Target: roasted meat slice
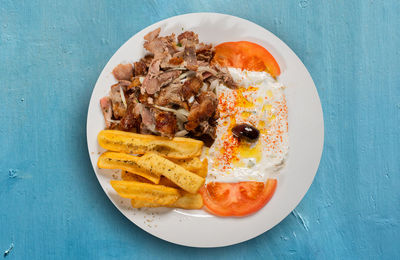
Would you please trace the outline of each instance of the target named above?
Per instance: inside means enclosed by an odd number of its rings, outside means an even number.
[[[135,76],[145,76],[147,74],[148,68],[146,64],[143,60],[141,60],[139,61],[134,63],[134,72]]]
[[[100,105],[105,121],[106,127],[107,129],[110,128],[111,124],[110,119],[111,121],[112,115],[112,106],[111,101],[109,97],[103,97],[100,101]]]
[[[199,42],[198,37],[199,36],[192,31],[186,31],[182,33],[176,38],[178,38],[178,42],[182,44],[183,46],[187,43],[191,43],[196,44]]]
[[[192,96],[196,95],[199,91],[203,84],[202,80],[197,77],[193,77],[192,79],[186,80],[182,88],[182,95],[184,99],[185,100],[189,99]]]
[[[125,87],[120,85],[119,83],[112,85],[109,97],[111,101],[112,105],[112,107],[113,115],[115,119],[119,119],[123,117],[126,111],[127,106],[125,98],[124,89]]]
[[[162,134],[160,135],[171,137],[173,137],[177,129],[177,121],[176,117],[174,113],[162,111],[156,109],[152,109],[153,114],[154,114],[156,125],[156,130]]]
[[[208,119],[212,117],[216,110],[217,109],[218,101],[217,96],[212,92],[208,91],[200,94],[198,98],[198,103],[196,103],[192,106],[190,111],[189,112],[188,121],[185,126],[186,130],[191,131],[195,130],[197,126],[199,126],[200,123],[204,121],[208,121]]]
[[[136,107],[137,103],[130,103],[125,114],[122,118],[120,122],[120,126],[122,130],[127,131],[131,131],[138,132],[140,128],[141,120],[140,114],[135,109],[135,105]]]
[[[133,68],[131,64],[119,64],[114,68],[112,73],[117,80],[130,80],[133,76]]]
[[[183,101],[182,94],[182,88],[183,84],[181,83],[172,83],[167,86],[161,89],[161,90],[158,96],[155,100],[155,104],[159,106],[165,106],[170,104],[174,104],[182,106]]]

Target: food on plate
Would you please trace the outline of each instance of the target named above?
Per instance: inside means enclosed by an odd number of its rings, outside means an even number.
[[[254,142],[258,140],[259,136],[260,133],[258,129],[251,125],[243,123],[244,124],[239,124],[235,126],[231,129],[233,136],[237,137],[237,138],[245,140],[249,142]]]
[[[157,207],[163,207],[161,206],[173,208],[192,209],[201,209],[203,206],[203,200],[200,194],[193,194],[187,193],[182,195],[173,203],[168,205],[163,205],[158,203],[145,201],[145,200],[132,199],[131,204],[133,208],[141,208],[148,207],[152,208]]]
[[[158,184],[160,180],[160,175],[154,173],[146,169],[141,166],[139,161],[139,157],[123,153],[109,152],[104,152],[99,158],[97,164],[99,168],[108,169],[119,169],[133,173],[142,177],[154,183]]]
[[[192,172],[195,173],[201,177],[205,178],[207,176],[208,166],[208,161],[206,157],[202,162],[199,158],[200,157],[192,157],[194,158],[184,159],[169,159],[173,162],[181,166],[187,170]]]
[[[164,176],[170,180],[178,186],[184,190],[190,193],[196,193],[204,183],[205,179],[197,175],[174,163],[163,157],[153,153],[147,153],[140,157],[139,158],[141,167],[150,171],[155,174]]]
[[[134,181],[148,183],[152,184],[153,182],[136,174],[122,170],[121,173],[121,179],[125,181]],[[179,189],[179,186],[178,186],[167,178],[163,176],[160,177],[159,185],[163,185],[168,187],[177,188]]]
[[[263,207],[272,197],[275,191],[277,184],[277,179],[268,179],[266,183],[262,182],[256,182],[252,181],[232,183],[212,182],[203,187],[200,192],[203,198],[205,206],[210,212],[220,216],[245,216],[254,213]]]
[[[108,169],[121,169],[136,174],[149,180],[156,184],[160,183],[160,177],[163,176],[167,177],[172,182],[186,191],[192,193],[196,193],[200,187],[204,184],[204,178],[201,177],[189,171],[177,164],[169,160],[154,153],[147,153],[142,156],[133,156],[125,153],[105,152],[98,158],[98,167]]]
[[[171,139],[163,137],[151,135],[146,135],[127,132],[114,130],[103,130],[98,135],[98,141],[101,147],[108,150],[134,154],[143,154],[147,152],[155,152],[170,158],[179,159],[193,158],[200,155],[203,147],[203,142],[201,141],[189,138],[182,138],[178,137]]]
[[[206,44],[199,41],[198,35],[193,32],[187,31],[182,33],[177,37],[173,34],[166,36],[161,36],[159,27],[145,36],[143,46],[149,53],[140,60],[130,64],[121,64],[114,68],[113,74],[118,82],[112,85],[108,96],[101,99],[100,103],[106,124],[106,128],[146,134],[170,137],[195,137],[208,140],[210,144],[215,137],[216,121],[219,116],[217,108],[218,100],[215,91],[216,85],[222,83],[231,88],[236,88],[235,83],[226,68],[215,64],[211,64],[214,52],[211,44]]]
[[[260,210],[272,197],[276,189],[280,170],[284,167],[289,148],[288,133],[288,117],[285,88],[277,79],[281,72],[280,68],[274,57],[263,46],[247,41],[225,42],[215,46],[200,42],[197,34],[187,30],[178,35],[160,36],[161,31],[159,27],[145,36],[143,46],[148,52],[143,58],[132,63],[120,64],[112,71],[117,83],[111,86],[109,95],[100,100],[100,106],[105,122],[105,129],[98,134],[99,145],[108,151],[101,155],[98,162],[99,168],[120,169],[122,181],[112,181],[113,188],[123,197],[131,199],[132,208],[153,207],[165,207],[189,209],[201,209],[204,205],[207,211],[218,216],[246,216]]]
[[[280,73],[280,68],[274,57],[263,47],[255,43],[250,42],[246,41],[240,41],[238,42],[227,42],[220,44],[215,47],[215,54],[213,60],[215,62],[222,66],[227,67],[238,68],[242,70],[255,71],[265,71],[269,73],[273,78],[277,77]]]
[[[121,197],[133,199],[143,201],[147,201],[152,203],[156,203],[160,205],[170,205],[176,201],[177,201],[180,196],[179,190],[161,185],[150,184],[132,181],[111,181],[110,184],[117,192]]]

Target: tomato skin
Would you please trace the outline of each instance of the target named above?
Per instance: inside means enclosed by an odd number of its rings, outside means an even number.
[[[277,179],[268,179],[266,183],[260,182],[251,182],[253,181],[234,183],[229,183],[213,182],[203,186],[200,190],[200,194],[202,195],[204,204],[206,206],[207,210],[216,215],[221,216],[245,216],[256,212],[266,205],[275,192],[277,185]]]
[[[239,68],[243,70],[245,69],[251,71],[266,71],[271,74],[274,78],[280,74],[280,68],[274,57],[263,47],[255,43],[246,41],[240,41],[236,42],[225,42],[215,46],[215,54],[213,59],[213,63],[217,63],[222,66],[229,67]]]

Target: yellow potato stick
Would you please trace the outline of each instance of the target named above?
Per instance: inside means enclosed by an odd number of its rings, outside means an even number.
[[[208,168],[208,160],[206,159],[205,158],[202,162],[198,157],[192,157],[194,158],[182,159],[168,159],[173,162],[174,162],[187,170],[196,174],[204,178],[207,176]]]
[[[131,181],[110,181],[111,185],[115,190],[121,197],[133,199],[142,201],[146,201],[150,203],[155,203],[163,206],[170,205],[176,201],[180,196],[179,190],[161,185],[150,184]]]
[[[200,194],[198,193],[195,194],[185,193],[179,199],[169,206],[167,207],[173,207],[187,209],[201,209],[203,206],[203,200]]]
[[[178,164],[187,170],[192,172],[196,172],[198,170],[202,168],[202,161],[198,158],[200,157],[192,157],[194,158],[182,159],[171,159],[169,160],[177,164]]]
[[[169,187],[175,188],[179,188],[179,186],[178,186],[173,182],[167,178],[163,176],[162,175],[159,183],[161,185],[163,185]]]
[[[139,166],[137,162],[139,157],[134,156],[122,153],[110,152],[104,152],[99,158],[97,164],[99,168],[110,169],[119,169],[123,170],[128,171],[137,175],[139,175],[153,182],[154,183],[158,184],[160,180],[160,176],[147,171]]]
[[[202,161],[202,166],[200,170],[196,172],[198,175],[204,178],[206,178],[208,173],[208,162],[207,158]]]
[[[158,175],[162,175],[166,177],[181,188],[186,191],[190,193],[196,193],[199,189],[204,183],[205,179],[189,171],[169,160],[157,154],[153,153],[147,153],[140,157],[139,158],[138,163],[141,168],[145,169],[153,174]]]
[[[139,208],[148,207],[152,208],[157,207],[169,207],[173,208],[192,209],[201,209],[203,206],[203,202],[202,198],[200,194],[195,194],[185,193],[176,201],[170,205],[161,205],[157,203],[153,203],[146,201],[135,199],[131,199],[131,204],[133,208]]]
[[[164,137],[150,135],[146,135],[114,130],[102,130],[98,135],[98,142],[100,146],[108,150],[119,152],[135,154],[143,154],[147,152],[154,152],[160,154],[169,158],[182,159],[195,157],[200,155],[203,147],[203,142],[201,141],[189,138],[177,137],[171,139]]]
[[[154,203],[146,201],[135,199],[131,199],[131,204],[133,208],[149,208],[162,207],[165,205],[161,205],[158,203]]]
[[[151,181],[139,175],[126,171],[121,171],[121,179],[125,181],[134,181],[146,183],[152,183]],[[161,183],[162,178],[161,178],[159,183],[158,184],[164,185],[164,184]],[[165,186],[169,186],[167,185],[165,185]]]

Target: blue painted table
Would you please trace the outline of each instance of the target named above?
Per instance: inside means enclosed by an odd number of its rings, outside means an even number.
[[[264,1],[260,0],[218,1],[121,1],[22,1],[0,0],[0,250],[6,250],[13,245],[6,259],[98,259],[107,258],[130,259],[135,258],[144,259],[161,258],[165,259],[219,257],[229,259],[271,258],[302,259],[399,259],[400,221],[400,134],[400,15],[400,3],[396,0],[319,1],[313,0]],[[141,29],[161,19],[180,14],[201,11],[227,13],[248,19],[268,29],[288,44],[303,61],[314,79],[323,105],[325,124],[325,145],[320,167],[313,185],[295,212],[270,231],[252,240],[231,247],[214,249],[195,249],[170,244],[149,235],[124,218],[106,197],[97,181],[90,164],[86,146],[86,113],[91,92],[96,80],[104,65],[121,44]]]

